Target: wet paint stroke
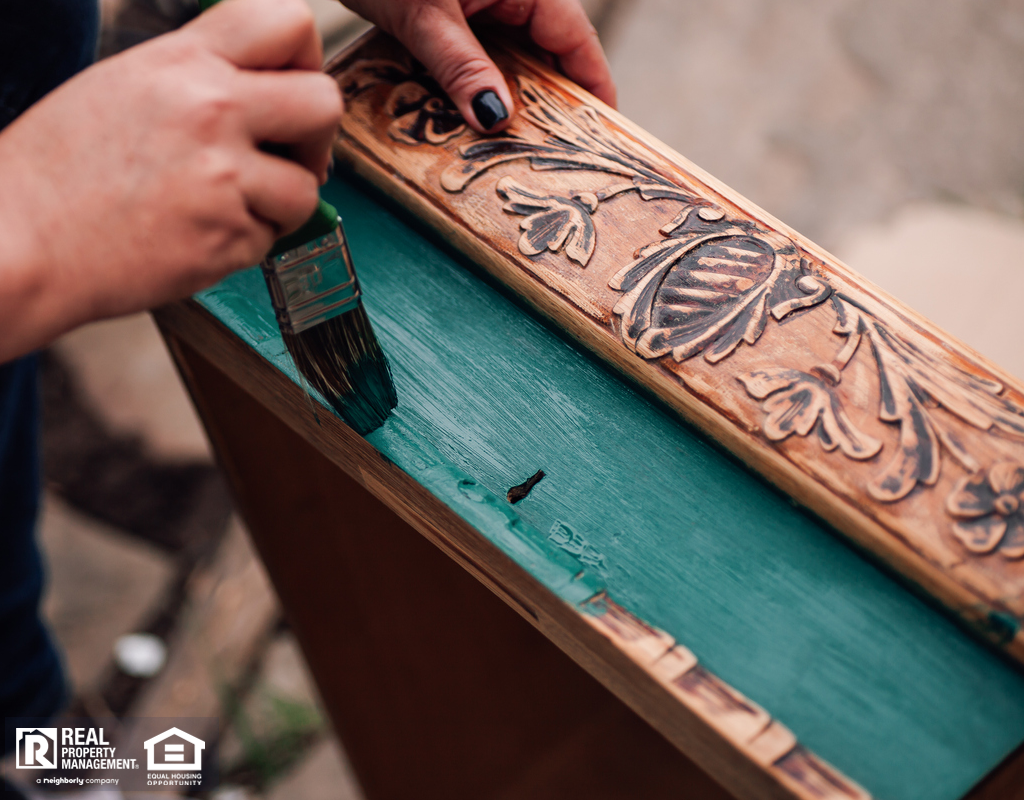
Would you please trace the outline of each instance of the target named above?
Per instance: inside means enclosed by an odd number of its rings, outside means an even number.
[[[959,797],[1024,739],[1024,676],[842,543],[829,529],[547,328],[422,237],[364,191],[335,179],[324,193],[344,216],[369,313],[394,369],[400,405],[368,441],[566,602],[578,605],[604,590],[630,612],[685,644],[708,670],[790,727],[801,743],[879,797],[895,800],[952,800]],[[258,273],[245,271],[197,298],[259,353],[295,380]],[[513,507],[505,493],[544,464],[544,482]]]

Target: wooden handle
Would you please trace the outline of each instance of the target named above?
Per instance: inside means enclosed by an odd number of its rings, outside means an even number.
[[[790,229],[543,65],[503,46],[489,47],[517,96],[516,117],[504,135],[481,136],[470,130],[437,85],[394,39],[371,31],[329,66],[344,92],[347,109],[335,153],[564,330],[651,391],[758,471],[935,597],[989,639],[1024,660],[1024,635],[1018,633],[1024,608],[1024,396],[1021,385]],[[693,109],[693,125],[701,124],[700,109]]]

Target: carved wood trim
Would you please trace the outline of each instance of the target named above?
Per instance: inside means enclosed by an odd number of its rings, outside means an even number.
[[[936,597],[989,639],[1024,659],[1024,470],[1024,403],[1022,385],[868,283],[832,257],[666,147],[580,89],[528,57],[495,45],[491,51],[517,93],[517,116],[506,133],[483,138],[458,122],[447,99],[396,42],[371,32],[330,65],[348,104],[336,152],[346,163],[387,192],[573,336],[651,390],[778,485]]]

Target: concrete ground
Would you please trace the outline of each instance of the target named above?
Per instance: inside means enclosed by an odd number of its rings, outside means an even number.
[[[703,167],[845,259],[856,269],[1024,379],[1024,315],[1018,310],[1024,277],[1024,7],[1005,0],[905,0],[723,0],[703,4],[661,0],[592,0],[586,4],[606,42],[624,113]],[[40,535],[51,568],[45,611],[63,647],[76,696],[74,710],[95,716],[180,712],[220,717],[221,800],[358,798],[358,788],[323,714],[294,640],[282,623],[273,593],[230,507],[198,422],[149,318],[143,315],[89,326],[62,339],[48,353],[45,370],[47,490]],[[171,0],[108,0],[107,51],[139,41],[181,15],[181,6]],[[126,677],[111,655],[119,635],[152,632],[170,645],[167,667],[153,680]],[[313,2],[330,50],[361,30],[363,23],[328,0]]]

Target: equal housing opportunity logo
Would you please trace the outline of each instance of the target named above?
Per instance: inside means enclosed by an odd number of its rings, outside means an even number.
[[[183,770],[202,770],[202,752],[206,745],[204,741],[173,726],[168,730],[145,741],[144,746],[147,752],[147,768],[154,771]]]
[[[216,759],[204,740],[188,731],[217,730],[218,720],[206,718],[148,718],[64,721],[56,728],[43,719],[5,719],[5,740],[15,751],[14,763],[7,762],[8,777],[20,784],[44,788],[109,786],[124,791],[166,791],[172,789],[213,789],[216,783]]]

